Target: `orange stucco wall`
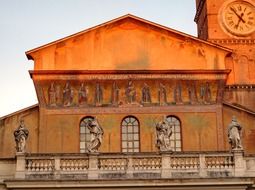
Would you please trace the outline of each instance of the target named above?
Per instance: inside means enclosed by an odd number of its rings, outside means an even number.
[[[40,114],[44,116],[39,118],[38,107],[13,115],[4,119],[0,128],[0,157],[15,157],[15,144],[13,132],[19,125],[18,120],[22,116],[29,131],[29,137],[27,143],[27,152],[36,153],[79,153],[79,122],[86,116],[96,116],[100,124],[104,130],[103,142],[99,152],[120,152],[121,148],[120,144],[121,140],[120,129],[120,124],[123,118],[129,115],[135,116],[139,120],[140,126],[140,152],[146,152],[157,151],[155,144],[155,124],[159,121],[166,115],[170,115],[175,116],[180,119],[181,123],[182,143],[182,151],[215,151],[219,150],[218,145],[221,140],[225,143],[222,150],[229,150],[229,145],[227,135],[227,128],[234,114],[242,126],[242,142],[246,154],[255,154],[254,137],[255,139],[255,118],[252,114],[227,106],[223,106],[223,132],[222,137],[223,139],[219,139],[218,129],[218,110],[206,112],[191,112],[187,111],[181,112],[168,112],[159,114],[139,113],[132,112],[128,113],[88,114],[90,113],[79,114],[71,113],[63,114],[54,114],[45,110],[40,110]],[[43,119],[43,125],[39,126],[38,125],[40,119]]]
[[[224,106],[223,109],[224,127],[224,131],[228,132],[227,131],[227,128],[230,123],[232,119],[232,116],[236,116],[236,117],[238,121],[242,127],[242,131],[241,136],[243,146],[246,154],[255,154],[255,142],[254,144],[255,136],[255,118],[254,114],[253,114],[236,109],[232,108],[228,106]],[[227,147],[229,147],[228,143],[226,140]]]
[[[51,45],[33,52],[29,54],[35,59],[35,70],[123,70],[147,70],[151,69],[155,70],[172,69],[225,69],[225,56],[229,52],[211,45],[181,35],[177,32],[172,32],[129,18],[128,18],[106,25],[100,27]]]
[[[217,144],[216,113],[174,113],[170,112],[167,114],[138,114],[136,113],[132,114],[128,113],[124,114],[119,114],[115,113],[111,114],[96,114],[72,115],[68,114],[63,117],[63,115],[49,115],[45,116],[45,125],[41,128],[39,148],[39,152],[66,152],[68,153],[79,152],[79,122],[86,116],[96,116],[98,121],[104,130],[103,142],[100,148],[100,152],[121,152],[121,136],[120,125],[123,118],[129,115],[136,117],[139,121],[140,125],[140,152],[146,152],[157,151],[155,144],[156,140],[155,133],[155,126],[157,122],[161,121],[164,115],[175,115],[180,119],[181,123],[183,151],[217,151]]]
[[[23,118],[25,123],[26,128],[29,130],[29,135],[27,141],[26,148],[28,152],[37,152],[38,148],[38,135],[39,109],[37,105],[36,107],[20,112],[5,118],[1,120],[0,133],[0,158],[14,157],[16,152],[15,147],[15,141],[14,137],[13,132],[18,128],[20,119]]]

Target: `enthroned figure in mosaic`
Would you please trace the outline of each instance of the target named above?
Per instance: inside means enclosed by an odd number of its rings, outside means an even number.
[[[190,104],[196,104],[198,100],[197,99],[197,95],[195,82],[193,81],[189,83],[188,90]]]
[[[104,132],[102,128],[99,124],[96,118],[87,121],[86,126],[89,129],[90,133],[90,141],[87,146],[88,152],[98,152],[98,148],[101,146],[102,142],[102,140]]]
[[[16,144],[16,151],[22,153],[26,152],[25,151],[26,143],[27,137],[28,139],[29,131],[25,128],[25,124],[23,119],[21,119],[20,122],[20,124],[18,128],[14,131],[14,135]]]
[[[228,127],[228,134],[229,142],[231,146],[231,149],[234,150],[242,150],[243,148],[241,144],[241,132],[242,128],[240,124],[237,121],[236,117],[234,116],[233,115],[232,120]]]
[[[95,105],[97,106],[101,106],[103,101],[103,90],[101,85],[99,84],[101,83],[96,83],[95,94]]]
[[[182,98],[182,88],[181,83],[178,82],[175,87],[174,92],[174,100],[176,104],[182,104],[183,103]]]
[[[170,142],[170,138],[172,134],[172,127],[169,123],[165,117],[164,119],[156,124],[156,144],[157,148],[161,151],[172,151]]]
[[[158,101],[160,105],[167,105],[167,101],[166,88],[164,84],[160,83],[159,85],[158,94]]]
[[[136,92],[135,87],[132,81],[129,81],[127,86],[126,88],[125,95],[126,93],[127,103],[130,104],[135,103],[136,101]]]
[[[50,87],[48,89],[48,105],[51,106],[56,106],[57,104],[57,95],[55,85],[53,81],[50,85]]]
[[[119,93],[120,89],[116,83],[115,81],[112,86],[112,88],[111,101],[112,105],[118,105],[119,103]]]
[[[81,83],[78,93],[78,101],[80,106],[82,106],[87,105],[88,97],[88,87],[83,84],[85,83]]]
[[[73,101],[73,91],[69,82],[67,82],[64,88],[63,93],[63,106],[67,107],[72,105]]]
[[[201,98],[203,103],[208,104],[211,102],[211,91],[210,86],[208,82],[206,82],[206,84],[201,86],[200,91],[200,98]]]
[[[147,84],[148,83],[144,83],[144,85],[142,89],[142,103],[151,103],[151,99],[150,88]]]

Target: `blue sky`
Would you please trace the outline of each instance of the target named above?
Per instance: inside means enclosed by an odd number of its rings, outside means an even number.
[[[0,94],[0,117],[30,106],[37,103],[37,99],[33,83],[29,75],[28,70],[33,70],[33,61],[28,61],[25,55],[26,51],[72,34],[115,18],[129,13],[153,22],[196,36],[196,24],[194,23],[195,7],[195,0],[0,0],[0,85],[1,89]]]

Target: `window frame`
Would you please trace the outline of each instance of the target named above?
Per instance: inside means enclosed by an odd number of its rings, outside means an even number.
[[[82,133],[81,132],[81,127],[83,127],[83,126],[81,126],[84,121],[85,124],[85,120],[88,119],[95,119],[95,117],[93,116],[87,116],[83,117],[80,121],[79,128],[79,152],[82,153],[88,153],[87,147],[87,143],[90,142],[90,139],[87,139],[86,135],[88,135],[91,133],[85,133],[87,132],[89,131],[86,131],[86,127],[84,126],[84,133]],[[86,140],[82,141],[81,140],[81,135],[84,134],[85,137],[83,138]],[[82,142],[84,145],[84,151],[80,151],[82,150],[81,145]]]
[[[136,119],[138,118],[132,115],[127,115],[129,116],[125,116],[121,121],[120,126],[120,149],[122,153],[139,153],[141,150],[140,133],[140,123],[138,119]],[[128,128],[127,128],[126,133],[123,133],[123,128],[125,123],[123,122],[127,119],[129,118],[133,118],[137,123],[137,127],[137,132],[134,133],[134,130],[133,131],[132,133],[128,133]],[[128,147],[128,146],[125,148],[123,148],[123,141],[127,142],[128,145],[128,142],[132,142],[133,146],[132,144],[133,147],[131,148]],[[132,141],[128,140],[128,134],[133,134],[132,139]],[[126,139],[127,140],[123,140],[123,134],[126,134],[127,134]],[[138,135],[137,140],[134,140],[134,135],[136,134]],[[136,142],[138,142],[138,148],[136,147],[134,147],[134,144]],[[132,129],[135,129],[134,128],[135,125],[132,125]],[[133,151],[136,149],[138,149],[138,151]],[[127,151],[129,150],[132,150],[132,152]],[[126,152],[122,150],[126,149]],[[127,127],[128,127],[129,126],[125,126]],[[126,123],[127,125],[127,121]]]
[[[180,134],[180,139],[177,141],[180,141],[180,147],[176,147],[176,135],[175,137],[176,131],[175,133],[176,127],[175,129],[176,125],[174,125],[174,130],[170,138],[170,144],[173,140],[174,144],[173,148],[171,145],[172,150],[175,152],[182,152],[183,150],[182,129],[182,124],[180,118],[174,115],[167,115],[166,117],[167,121],[169,121],[168,118],[172,118],[176,119],[179,123],[179,130],[181,131],[177,132]],[[174,135],[174,139],[171,139],[172,135]],[[178,148],[181,150],[176,150]]]

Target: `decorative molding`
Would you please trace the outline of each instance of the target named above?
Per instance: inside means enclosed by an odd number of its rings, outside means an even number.
[[[226,79],[228,74],[231,72],[227,69],[225,70],[140,70],[128,71],[130,70],[116,71],[109,70],[101,71],[92,70],[70,71],[66,70],[64,71],[56,70],[58,71],[41,70],[29,71],[30,75],[33,80],[78,80],[76,79],[83,80],[128,80],[133,79],[131,80],[144,79],[170,79],[193,80],[209,80]]]
[[[114,107],[100,107],[100,109],[97,108],[99,107],[85,107],[77,109],[72,107],[60,109],[54,108],[49,109],[45,110],[45,115],[53,115],[57,114],[60,115],[64,115],[68,114],[75,115],[79,114],[84,115],[84,113],[95,114],[116,114],[114,113],[123,114],[141,114],[148,113],[152,114],[159,113],[165,114],[178,113],[195,113],[193,112],[202,113],[206,113],[210,112],[213,113],[217,113],[218,109],[222,108],[221,104],[214,104],[212,105],[182,105],[164,106],[160,106],[156,107],[152,106],[148,107],[120,107],[122,108]]]
[[[222,44],[241,44],[250,45],[254,45],[255,43],[255,39],[209,39],[211,40],[207,40],[213,43]]]
[[[226,91],[231,90],[254,90],[255,88],[255,84],[236,84],[232,85],[227,85],[225,86],[225,90],[228,90]]]
[[[66,74],[64,75],[73,74],[85,74],[89,75],[94,74],[226,74],[230,73],[231,70],[227,69],[212,70],[206,69],[200,69],[196,70],[29,70],[30,76],[37,74]]]

